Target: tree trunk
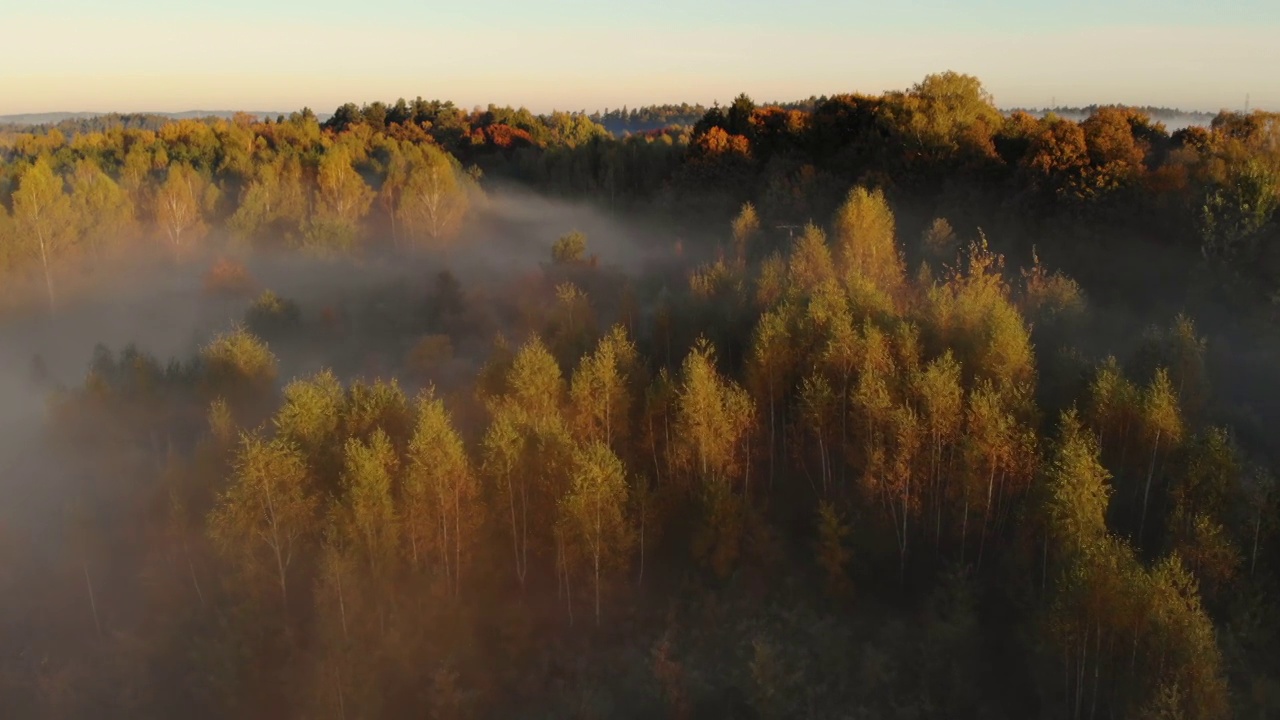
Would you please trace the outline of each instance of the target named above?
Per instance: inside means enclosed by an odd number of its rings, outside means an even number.
[[[641,501],[640,514],[640,523],[639,546],[640,555],[639,560],[639,576],[636,584],[642,586],[645,566],[645,533],[647,510],[647,496],[648,490],[646,489]]]
[[[1090,716],[1090,720],[1094,719],[1097,707],[1097,699],[1100,680],[1100,621],[1095,621],[1095,650],[1094,673],[1094,682],[1091,701]]]
[[[94,592],[87,566],[87,561],[83,561],[82,566],[86,583],[91,610],[94,621],[97,636],[101,639],[102,631],[100,621],[96,605],[96,601]]]
[[[599,495],[597,494],[595,506],[595,540],[593,547],[595,617],[597,628],[600,624],[600,560],[602,537],[602,526],[600,514],[601,504]]]
[[[344,641],[349,642],[348,628],[345,611],[345,602],[342,587],[341,569],[339,570],[336,577],[337,583],[337,591],[339,603],[341,624]]]
[[[905,583],[905,563],[908,545],[908,518],[910,498],[910,479],[908,475],[904,480],[903,508],[902,525],[902,538],[900,552],[900,583]]]
[[[516,507],[514,483],[508,478],[509,502],[510,514],[513,542],[513,548],[517,577],[523,590],[524,585],[524,574],[521,569],[520,556],[519,531],[516,516]]]
[[[340,670],[335,667],[335,685],[337,693],[341,720],[345,720],[346,716],[345,711],[345,705],[344,694],[342,686]]]
[[[268,521],[270,528],[270,544],[276,561],[282,595],[282,602],[287,608],[287,584],[284,559],[281,544],[278,522],[274,512],[274,505],[269,481],[263,484],[266,497],[266,505]]]
[[[985,541],[991,512],[994,484],[996,469],[996,464],[994,454],[990,460],[990,469],[986,502],[986,506],[980,536],[980,544],[979,553],[977,561],[977,567],[981,568],[985,547]]]
[[[454,597],[460,597],[461,565],[461,541],[460,518],[460,489],[456,480],[454,486],[454,509],[455,529],[454,536],[455,554],[454,577]]]
[[[1256,568],[1261,518],[1261,511],[1260,509],[1255,522],[1255,527],[1253,535],[1250,570],[1250,576],[1252,577]]]
[[[1143,540],[1147,513],[1150,487],[1152,480],[1161,437],[1161,431],[1157,431],[1151,459],[1144,489],[1142,510],[1138,538],[1138,544],[1140,548],[1144,546]]]
[[[775,403],[772,374],[770,374],[769,383],[769,401],[770,441],[770,447],[769,451],[770,459],[769,489],[772,494],[775,473],[775,468],[776,462],[775,457],[777,448],[775,426]]]
[[[202,607],[205,607],[205,600],[201,589],[198,582],[193,562],[185,539],[183,542],[183,550],[186,557],[189,569],[190,577]]]

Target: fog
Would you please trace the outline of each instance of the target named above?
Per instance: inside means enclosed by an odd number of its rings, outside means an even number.
[[[205,288],[205,275],[221,254],[214,252],[176,264],[163,255],[132,254],[97,270],[50,314],[34,290],[25,310],[0,321],[0,489],[8,495],[3,514],[12,522],[36,521],[58,508],[52,478],[57,460],[39,449],[51,389],[77,387],[83,382],[97,346],[116,353],[130,345],[164,363],[191,359],[210,339],[240,323],[256,295],[265,289],[299,304],[304,323],[314,323],[322,310],[347,303],[356,306],[374,304],[387,293],[389,302],[425,300],[441,270],[454,274],[469,302],[484,303],[488,312],[512,300],[523,279],[535,279],[550,260],[552,243],[560,236],[577,229],[588,236],[588,254],[596,256],[600,267],[627,275],[674,267],[671,237],[655,224],[620,218],[587,203],[553,200],[513,186],[500,186],[479,202],[460,234],[448,248],[435,252],[372,252],[359,257],[317,258],[294,252],[237,256],[253,278],[253,288],[238,294],[214,293]],[[490,350],[490,332],[512,334],[522,330],[497,315],[496,325],[470,328],[462,343],[455,342],[452,379],[470,381]],[[335,364],[323,348],[285,346],[271,345],[279,360],[281,384]],[[380,307],[389,314],[413,312],[415,308]],[[356,312],[350,319],[359,333],[362,316]],[[340,376],[368,374],[336,369]]]

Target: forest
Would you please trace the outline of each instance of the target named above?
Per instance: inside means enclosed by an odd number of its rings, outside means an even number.
[[[268,117],[94,120],[0,130],[0,638],[0,714],[16,718],[1003,718],[1176,720],[1275,717],[1280,711],[1280,449],[1271,430],[1280,419],[1280,114],[1227,112],[1172,132],[1145,109],[1098,105],[1082,118],[999,111],[977,78],[946,71],[884,95],[837,94],[786,105],[668,106],[590,114],[403,100]]]

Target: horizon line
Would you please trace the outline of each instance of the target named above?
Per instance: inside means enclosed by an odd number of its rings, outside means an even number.
[[[147,110],[49,110],[0,114],[0,124],[22,124],[17,118],[57,115],[68,116],[54,122],[75,118],[87,119],[112,115],[145,115],[162,116],[195,115],[206,117],[240,114],[267,117],[287,116],[308,109],[317,116],[333,116],[333,110],[318,111],[310,104],[291,110],[249,110],[230,108],[225,109]],[[996,106],[998,112],[1046,112],[1056,110],[1077,110],[1107,107],[1147,108],[1185,115],[1212,115],[1222,112],[1277,112],[1262,107],[1246,105],[1240,108],[1222,107],[1216,110],[1145,104],[1092,102],[1085,104],[1032,106],[1028,105]],[[685,100],[643,104],[632,106],[625,103],[616,107],[570,110],[555,108],[542,112],[536,112],[523,105],[501,105],[495,102],[465,106],[454,104],[460,110],[483,110],[489,107],[503,107],[528,111],[535,115],[548,115],[559,112],[592,115],[628,108],[633,110],[651,107],[666,107],[684,105],[709,107],[727,107],[716,100],[710,104]],[[755,102],[758,108],[779,106],[835,97],[849,93],[834,93],[790,100],[778,100]],[[362,109],[375,101],[358,103]],[[381,101],[389,108],[397,102]],[[450,100],[434,99],[430,102],[454,102]]]

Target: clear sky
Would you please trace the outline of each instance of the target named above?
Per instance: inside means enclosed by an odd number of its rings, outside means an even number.
[[[875,93],[908,86],[929,73],[950,69],[979,76],[1001,107],[1121,102],[1210,110],[1242,107],[1248,93],[1252,107],[1280,110],[1280,0],[822,0],[347,0],[0,0],[0,114],[57,111],[295,110],[305,105],[324,113],[343,103],[421,97],[453,100],[464,107],[491,102],[526,106],[535,111],[593,109],[660,102],[725,102],[744,90],[758,100],[780,100],[851,91]]]

